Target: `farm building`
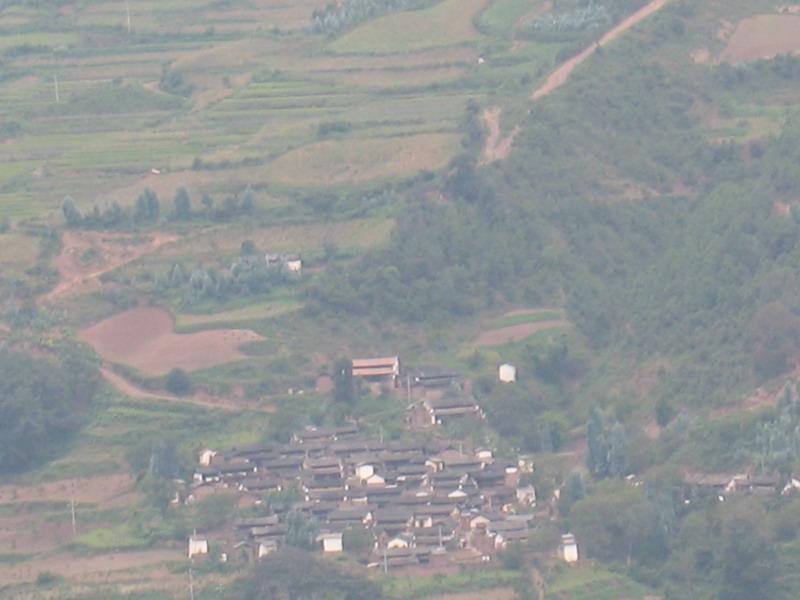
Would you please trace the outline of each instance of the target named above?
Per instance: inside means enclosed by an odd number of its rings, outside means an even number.
[[[501,365],[498,369],[498,378],[500,382],[505,383],[512,383],[516,381],[516,366],[506,363]]]
[[[424,411],[427,423],[431,425],[443,425],[457,419],[467,417],[482,418],[481,408],[473,398],[458,395],[460,396],[450,396],[442,398],[430,398],[426,399],[422,402],[421,406]]]
[[[568,563],[576,563],[579,557],[578,552],[578,548],[575,536],[570,533],[562,535],[562,540],[560,549],[560,553],[564,561]]]
[[[209,551],[208,540],[193,534],[189,539],[188,546],[188,556],[190,559],[198,555],[206,555]]]
[[[396,385],[399,379],[400,373],[400,362],[397,356],[378,358],[356,359],[352,359],[352,375],[356,378],[365,378],[365,379],[389,381]]]
[[[343,536],[342,532],[327,532],[319,535],[318,539],[321,543],[323,552],[327,554],[332,553],[341,553],[343,550]]]

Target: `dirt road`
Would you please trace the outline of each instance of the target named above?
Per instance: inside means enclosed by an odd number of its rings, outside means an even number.
[[[112,233],[80,232],[67,231],[63,235],[63,249],[54,262],[59,273],[60,281],[54,289],[40,298],[44,301],[51,302],[68,293],[91,291],[99,286],[99,280],[102,275],[136,260],[166,244],[176,241],[180,237],[169,234],[153,234],[145,240],[140,240],[131,235]],[[87,265],[82,262],[89,254],[98,258],[95,264]]]
[[[249,403],[213,396],[204,392],[199,392],[189,396],[181,397],[165,392],[152,392],[142,388],[106,367],[102,367],[101,373],[105,380],[117,390],[127,396],[137,399],[175,402],[194,405],[212,409],[231,411],[248,411],[274,413],[276,409],[271,405],[254,405]]]
[[[628,30],[653,14],[665,6],[669,0],[654,0],[622,21],[605,34],[600,40],[564,63],[551,73],[546,82],[532,93],[531,99],[535,100],[548,95],[566,83],[574,70],[595,53],[598,49],[610,43]]]
[[[605,34],[599,41],[588,47],[555,69],[548,77],[544,84],[532,92],[531,99],[537,100],[550,94],[566,83],[575,69],[595,53],[598,49],[610,43],[627,31],[665,6],[669,0],[654,0],[622,21]],[[489,132],[484,146],[481,164],[486,164],[505,159],[511,151],[515,137],[521,130],[519,126],[515,127],[507,137],[501,139],[501,131],[500,124],[502,113],[502,107],[493,107],[485,110],[482,116],[483,121]]]

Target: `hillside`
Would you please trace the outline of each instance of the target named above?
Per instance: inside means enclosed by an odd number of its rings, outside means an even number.
[[[0,372],[0,413],[10,426],[0,429],[0,598],[184,598],[188,577],[200,598],[280,597],[269,573],[310,595],[327,579],[330,598],[466,598],[488,593],[497,598],[794,598],[798,591],[793,558],[799,542],[800,262],[800,4],[767,0],[344,0],[232,0],[224,2],[0,2]],[[445,559],[387,569],[376,524],[336,530],[314,493],[312,462],[335,449],[306,450],[302,469],[268,493],[241,493],[242,481],[205,481],[197,453],[213,448],[224,465],[250,460],[243,447],[270,448],[265,462],[293,460],[292,435],[356,424],[365,448],[381,443],[380,487],[401,472],[389,454],[418,451],[433,482],[438,455],[492,453],[490,464],[532,464],[510,490],[536,488],[534,507],[514,497],[499,513],[530,516],[522,542],[484,549],[474,538],[470,518],[497,512],[475,473],[459,471],[458,525]],[[291,568],[291,549],[251,566],[240,560],[233,522],[271,517],[288,529],[279,543],[322,555],[315,533],[345,536],[340,558],[315,558],[308,575]],[[391,387],[359,372],[358,358],[398,356],[400,373]],[[186,562],[186,540],[194,531],[210,540],[213,558]],[[575,533],[581,560],[569,566],[559,559],[561,534]],[[412,378],[428,373],[453,381],[443,392],[412,387]],[[342,454],[340,476],[351,486],[358,460]],[[479,417],[436,421],[437,410],[462,410]],[[498,366],[514,364],[514,384],[498,381]],[[479,502],[464,491],[474,478]]]

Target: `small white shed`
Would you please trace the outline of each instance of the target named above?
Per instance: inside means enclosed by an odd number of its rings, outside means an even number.
[[[343,550],[343,534],[340,532],[333,532],[329,533],[322,533],[318,538],[322,543],[322,548],[324,553],[341,553]]]
[[[577,562],[579,557],[578,552],[578,548],[576,539],[574,535],[570,533],[562,535],[561,549],[561,555],[564,561],[568,563],[572,563]]]
[[[194,535],[193,535],[189,538],[188,551],[188,556],[190,559],[197,555],[205,555],[209,553],[208,540]]]
[[[504,363],[498,367],[498,377],[500,382],[505,383],[512,383],[516,381],[516,367],[508,363]]]

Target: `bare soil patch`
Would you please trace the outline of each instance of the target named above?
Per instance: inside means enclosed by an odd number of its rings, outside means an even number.
[[[693,61],[697,64],[709,64],[712,60],[710,51],[706,48],[699,48],[692,53],[692,57]]]
[[[172,316],[164,310],[152,307],[141,307],[124,312],[103,321],[82,331],[79,336],[89,344],[106,360],[131,366],[149,376],[161,376],[176,368],[192,371],[238,360],[246,357],[239,349],[243,344],[263,340],[261,336],[252,331],[240,329],[212,330],[189,334],[175,334]]]
[[[567,326],[569,321],[563,320],[554,320],[529,323],[524,323],[485,331],[480,334],[473,343],[477,346],[498,346],[523,340],[539,332]]]
[[[90,503],[102,506],[131,491],[135,483],[134,477],[126,473],[121,473],[90,478],[77,478],[54,481],[31,486],[7,485],[0,487],[0,504],[26,502],[48,502],[73,500],[78,503]]]
[[[800,16],[793,14],[775,14],[771,15],[760,15],[741,21],[730,36],[726,47],[719,56],[720,62],[741,63],[772,58],[780,54],[793,53],[800,51]]]
[[[185,556],[182,550],[156,550],[136,552],[123,552],[93,556],[82,557],[64,553],[36,559],[11,566],[0,565],[0,583],[7,584],[34,580],[39,573],[47,571],[63,577],[72,578],[78,578],[94,574],[108,574],[112,572],[136,569],[169,561],[176,561],[183,560]]]
[[[507,136],[503,137],[502,134],[500,124],[502,113],[502,107],[497,106],[483,110],[482,119],[488,131],[488,135],[484,146],[481,164],[487,164],[507,158],[511,151],[514,139],[521,129],[517,125]]]
[[[54,262],[61,280],[54,289],[41,298],[45,301],[53,301],[66,294],[90,292],[100,286],[99,279],[102,275],[131,262],[161,247],[178,239],[177,235],[159,233],[146,236],[135,236],[122,234],[91,232],[76,232],[68,231],[63,234],[63,249]]]
[[[777,407],[780,401],[788,390],[794,400],[798,398],[794,387],[800,379],[800,359],[795,362],[794,369],[780,379],[760,387],[736,405],[720,407],[712,411],[710,417],[714,419],[737,413],[753,411],[768,407]]]

